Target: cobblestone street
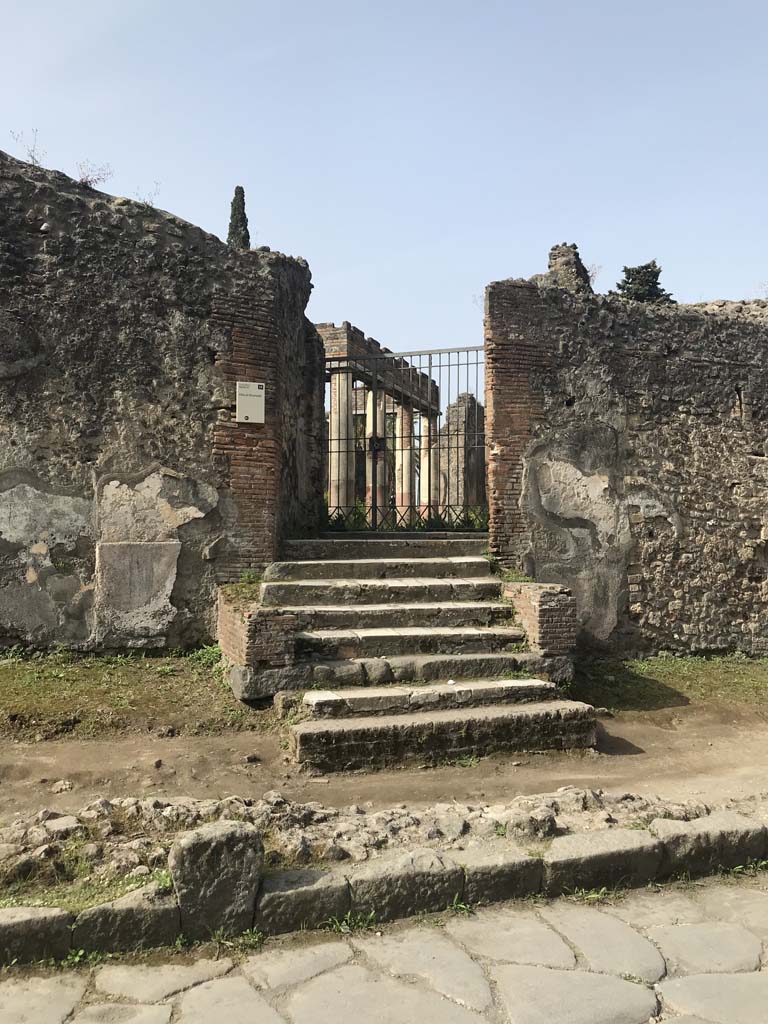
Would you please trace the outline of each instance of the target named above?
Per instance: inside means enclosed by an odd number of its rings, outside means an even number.
[[[307,934],[267,943],[261,952],[240,958],[176,955],[165,963],[126,959],[87,970],[11,973],[0,984],[0,1024],[281,1024],[374,1024],[645,1024],[649,1021],[677,1021],[681,1024],[765,1024],[768,1019],[768,975],[764,956],[768,939],[768,880],[719,880],[633,892],[607,903],[567,899],[508,904],[465,914],[448,914],[346,935]]]

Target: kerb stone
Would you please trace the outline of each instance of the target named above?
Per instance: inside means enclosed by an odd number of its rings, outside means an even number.
[[[464,901],[472,905],[476,904],[496,902],[523,897],[537,893],[541,890],[543,871],[541,860],[530,856],[520,849],[511,847],[499,849],[470,848],[455,854],[464,872]]]
[[[234,821],[219,821],[183,834],[174,843],[169,854],[168,863],[179,903],[182,932],[191,939],[206,939],[219,930],[229,935],[235,935],[252,928],[255,905],[263,861],[263,845],[259,831],[251,825]]]
[[[60,909],[17,907],[0,910],[0,964],[8,964],[15,960],[19,962],[32,962],[50,957],[65,958],[71,947],[71,934],[70,927],[73,915]]]
[[[407,853],[370,862],[348,875],[351,892],[353,912],[364,916],[371,915],[379,922],[413,915],[422,912],[436,912],[444,910],[456,899],[463,897],[464,877],[461,867],[445,855],[428,848],[420,848]]]
[[[646,832],[617,828],[554,838],[544,857],[544,890],[549,896],[582,888],[587,889],[618,886],[636,886],[644,884],[657,876],[662,861],[662,847],[660,842]]]
[[[765,857],[768,845],[768,832],[763,824],[729,811],[717,811],[705,817],[689,821],[681,821],[669,819],[655,819],[651,824],[651,832],[663,841],[664,853],[661,871],[665,876],[683,873],[694,875],[711,873],[722,867],[731,868]]]
[[[311,869],[297,869],[265,877],[256,908],[255,927],[265,934],[280,934],[305,928],[317,928],[334,918],[341,920],[347,913],[351,906],[349,885],[346,876],[340,873]]]
[[[115,950],[143,949],[172,944],[180,933],[180,914],[178,905],[174,896],[161,893],[157,886],[153,884],[129,893],[119,899],[87,909],[78,915],[73,931],[72,940],[74,948],[88,951],[109,952]]]

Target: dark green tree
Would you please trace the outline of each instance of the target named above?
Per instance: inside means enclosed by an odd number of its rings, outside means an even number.
[[[634,267],[623,267],[623,280],[617,283],[617,294],[624,298],[640,302],[659,304],[669,304],[675,302],[670,293],[660,286],[659,279],[661,272],[661,267],[653,260],[648,263]]]
[[[250,236],[248,228],[248,220],[245,210],[245,197],[243,187],[238,185],[235,189],[234,195],[231,205],[231,210],[227,240],[227,244],[234,249],[250,249]]]

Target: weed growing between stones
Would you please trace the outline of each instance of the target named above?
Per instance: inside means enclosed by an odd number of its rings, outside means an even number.
[[[228,936],[221,927],[213,933],[211,939],[215,952],[215,959],[220,959],[224,953],[239,952],[251,952],[260,950],[264,943],[265,937],[263,933],[256,929],[248,929],[244,932],[235,936]]]
[[[615,902],[624,899],[628,891],[619,885],[614,887],[602,887],[598,889],[590,889],[578,888],[574,890],[564,892],[565,897],[573,902],[591,905]]]
[[[453,900],[450,905],[446,908],[448,912],[458,916],[473,916],[475,912],[471,904],[465,902],[460,898],[460,894],[456,893]]]
[[[350,934],[361,931],[372,930],[376,924],[376,915],[374,910],[367,914],[357,913],[350,910],[342,918],[332,917],[322,925],[322,929],[338,934]]]

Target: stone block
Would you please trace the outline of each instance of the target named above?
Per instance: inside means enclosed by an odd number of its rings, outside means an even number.
[[[277,873],[265,878],[257,903],[254,927],[265,934],[280,934],[305,928],[317,928],[333,918],[342,919],[351,908],[350,891],[347,879],[344,874],[316,869],[301,869]]]
[[[73,915],[60,909],[48,908],[16,907],[0,910],[0,964],[9,964],[15,960],[21,963],[33,962],[51,957],[58,959],[65,958],[71,947],[71,934],[70,927]]]
[[[178,541],[161,542],[102,542],[96,546],[95,605],[98,638],[104,643],[136,645],[157,643],[159,638],[164,636],[176,614],[176,610],[169,601],[176,578],[178,561],[181,545]]]
[[[252,927],[256,896],[260,880],[263,860],[263,845],[259,831],[251,825],[241,822],[223,820],[183,834],[174,843],[169,854],[168,863],[179,903],[182,932],[191,939],[207,939],[221,928],[227,935],[236,935]]]
[[[73,948],[102,952],[141,949],[173,944],[180,932],[180,912],[175,897],[161,892],[155,884],[131,892],[116,900],[90,908],[80,913],[75,922],[72,937]]]
[[[541,891],[543,872],[541,860],[528,855],[523,851],[511,846],[484,848],[470,848],[454,854],[464,872],[464,901],[470,905],[503,901],[528,896]]]
[[[705,817],[688,821],[681,821],[669,819],[655,819],[650,825],[651,830],[663,843],[664,853],[661,871],[666,876],[678,874],[698,875],[716,872],[720,868],[729,868],[742,865],[750,861],[763,859],[768,851],[768,832],[763,824],[731,811],[717,811]]]
[[[395,856],[383,858],[367,863],[349,874],[353,914],[373,915],[376,921],[385,921],[410,916],[422,912],[436,912],[444,910],[456,899],[463,898],[464,878],[462,868],[447,856],[429,848],[421,848]]]
[[[544,857],[544,891],[550,895],[582,889],[622,886],[636,886],[644,884],[657,876],[662,862],[662,843],[645,831],[614,828],[554,838]]]

